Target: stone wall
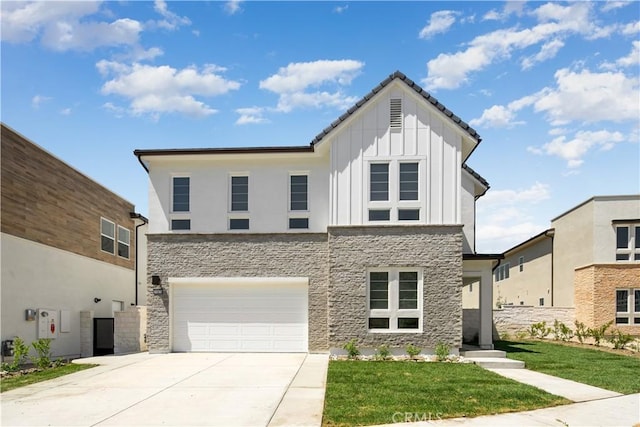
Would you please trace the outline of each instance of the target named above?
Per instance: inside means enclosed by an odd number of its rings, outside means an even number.
[[[147,351],[146,339],[147,319],[147,310],[146,306],[130,306],[124,311],[114,312],[114,354],[120,354]]]
[[[506,333],[512,336],[521,331],[526,331],[531,324],[546,321],[547,325],[551,327],[556,319],[562,322],[571,328],[574,329],[575,311],[573,307],[554,307],[510,306],[503,306],[503,309],[493,310],[494,334],[494,339],[498,339]]]
[[[162,296],[153,295],[150,276],[147,282],[148,330],[147,341],[150,352],[169,352],[169,347],[168,278],[193,277],[309,277],[309,351],[324,351],[328,350],[327,333],[327,292],[328,274],[327,235],[313,233],[291,234],[211,234],[207,235],[187,234],[148,234],[148,275],[159,275],[166,290]]]
[[[410,343],[425,348],[432,348],[441,341],[456,349],[461,346],[462,326],[462,226],[415,226],[347,227],[329,227],[329,346],[333,349],[340,349],[347,342],[354,339],[360,347],[375,347],[385,342],[391,347],[403,347]],[[401,333],[368,333],[367,271],[371,268],[383,268],[387,267],[417,267],[423,271],[423,332],[418,334],[413,332]]]
[[[92,311],[80,311],[80,323],[81,357],[93,357],[93,341],[94,324],[93,326],[94,312]]]
[[[598,326],[616,319],[616,289],[628,289],[631,293],[635,289],[640,289],[640,265],[631,263],[617,263],[615,264],[595,264],[576,269],[575,278],[575,286],[576,306],[581,305],[577,310],[576,317],[590,327]],[[635,335],[640,335],[640,324],[633,324],[633,316],[628,324],[613,324],[614,327],[624,333]]]

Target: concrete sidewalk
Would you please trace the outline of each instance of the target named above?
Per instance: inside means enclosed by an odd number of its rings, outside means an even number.
[[[621,396],[622,394],[600,388],[569,380],[526,369],[498,369],[488,368],[488,370],[516,381],[536,387],[555,395],[563,397],[574,402],[582,402]]]

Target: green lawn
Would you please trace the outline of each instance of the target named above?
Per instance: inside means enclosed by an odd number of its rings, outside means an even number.
[[[405,421],[405,413],[410,415],[409,421],[436,419],[466,416],[471,417],[480,415],[527,410],[570,403],[563,398],[549,394],[541,390],[510,380],[471,364],[395,362],[331,361],[329,365],[323,422],[324,426],[381,424]]]
[[[544,373],[625,394],[640,392],[640,359],[633,357],[615,354],[603,351],[575,347],[541,341],[530,341],[518,342],[502,341],[495,343],[495,348],[506,351],[509,358],[524,361],[526,368]]]
[[[13,377],[5,377],[0,380],[0,392],[3,392],[35,383],[55,378],[97,366],[92,364],[76,364],[70,363],[65,365],[41,371]]]

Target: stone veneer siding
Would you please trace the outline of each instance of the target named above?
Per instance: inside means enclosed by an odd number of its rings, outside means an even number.
[[[575,269],[574,285],[576,314],[576,319],[583,322],[589,327],[599,326],[612,320],[615,321],[616,313],[616,289],[640,289],[640,265],[636,263],[618,263],[614,264],[593,264]],[[622,332],[634,335],[640,335],[640,325],[628,324],[614,324],[612,328],[618,329]]]
[[[329,346],[333,349],[341,349],[345,343],[353,339],[362,347],[375,347],[383,343],[393,347],[403,347],[411,343],[426,349],[433,349],[437,343],[444,342],[454,348],[460,347],[462,335],[462,226],[430,226],[416,225],[412,226],[337,226],[328,228],[329,254]],[[367,269],[379,267],[421,267],[423,274],[423,332],[369,333],[368,328]]]
[[[150,352],[167,352],[171,350],[169,346],[168,278],[205,277],[309,277],[309,351],[324,351],[328,348],[327,335],[327,285],[328,281],[327,252],[327,235],[322,233],[284,234],[148,234],[148,282],[147,295],[148,317],[148,346]],[[166,292],[161,296],[152,295],[151,275],[159,275]]]

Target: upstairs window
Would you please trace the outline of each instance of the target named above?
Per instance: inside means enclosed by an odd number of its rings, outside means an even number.
[[[172,206],[173,212],[189,212],[190,208],[190,177],[173,177],[173,201]]]
[[[418,200],[418,162],[413,162],[411,163],[399,163],[399,199],[402,200],[414,201]]]
[[[231,176],[231,211],[238,212],[244,212],[248,211],[248,176]]]
[[[370,163],[370,201],[389,201],[389,163]]]
[[[497,267],[494,273],[494,281],[496,282],[510,278],[509,277],[510,263],[506,263]]]
[[[118,226],[118,256],[128,259],[130,252],[130,230],[127,229],[121,226]]]
[[[111,254],[115,254],[115,232],[116,228],[115,223],[101,217],[101,250]]]
[[[290,175],[290,211],[308,211],[308,175]]]
[[[627,224],[625,225],[620,225],[616,226],[616,261],[640,261],[640,225],[632,224]]]
[[[524,269],[524,256],[520,256],[519,259],[519,270],[521,273]]]

